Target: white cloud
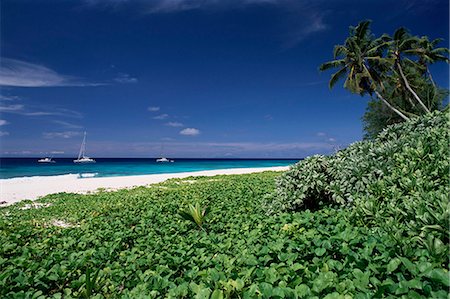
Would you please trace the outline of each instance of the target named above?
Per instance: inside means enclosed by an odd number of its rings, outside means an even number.
[[[53,112],[39,111],[35,111],[37,112],[29,112],[23,113],[23,115],[30,116],[43,116],[56,115],[58,115]]]
[[[330,137],[332,138],[328,138],[328,141],[331,142],[335,142],[336,140],[337,139]]]
[[[194,128],[188,128],[181,130],[179,133],[179,134],[187,136],[196,136],[200,134],[200,131],[198,129]]]
[[[160,107],[150,106],[147,110],[151,112],[156,112],[160,110]]]
[[[165,124],[166,126],[175,127],[183,127],[183,124],[178,122],[169,122]]]
[[[81,118],[84,116],[80,112],[73,110],[62,108],[58,108],[50,107],[45,111],[34,111],[27,106],[27,110],[24,105],[20,104],[14,104],[12,105],[0,105],[0,112],[7,113],[16,114],[26,116],[58,116],[76,118]],[[43,107],[38,107],[41,108]]]
[[[321,11],[317,8],[313,8],[301,5],[299,5],[294,9],[292,11],[292,19],[290,19],[290,23],[286,32],[286,40],[284,44],[284,48],[291,48],[303,41],[308,37],[314,34],[327,30],[330,27],[324,22],[325,13]]]
[[[280,2],[286,2],[286,0],[230,0],[226,1],[222,0],[207,0],[209,1],[201,0],[150,0],[148,1],[142,1],[143,6],[141,6],[143,10],[149,13],[170,13],[191,10],[197,9],[220,8],[228,8],[239,7],[258,4],[276,4]],[[112,8],[116,8],[120,5],[134,3],[136,1],[126,0],[83,0],[89,5],[93,5],[108,6]]]
[[[50,151],[50,154],[63,154],[66,152],[62,151]]]
[[[79,125],[78,125],[67,122],[66,121],[54,120],[53,123],[57,124],[69,129],[80,129],[84,127]]]
[[[124,73],[119,73],[115,79],[114,80],[115,82],[122,83],[137,83],[138,81],[138,79],[128,74]]]
[[[66,139],[78,136],[82,135],[81,134],[81,132],[71,131],[66,131],[64,132],[45,132],[43,133],[43,137],[49,139],[58,138],[62,138]]]
[[[97,86],[103,84],[95,83],[85,83],[74,77],[62,75],[51,69],[42,65],[36,64],[14,59],[6,58],[1,58],[0,77],[0,86],[23,87],[44,87],[67,86]]]
[[[0,120],[0,126],[6,125],[10,123],[5,120],[1,119]]]
[[[318,132],[316,135],[320,137],[325,137],[327,134],[323,132]]]
[[[9,132],[4,131],[0,131],[0,137],[9,135]]]
[[[152,118],[158,120],[163,120],[168,118],[170,116],[167,114],[163,114],[159,115]]]
[[[20,104],[16,104],[12,105],[8,105],[0,106],[0,111],[3,112],[16,112],[22,110],[24,107],[24,105]]]
[[[21,98],[17,96],[5,95],[0,95],[0,100],[3,101],[12,101],[21,99]]]
[[[268,114],[264,116],[264,119],[268,121],[269,121],[273,120],[273,116],[270,114]]]

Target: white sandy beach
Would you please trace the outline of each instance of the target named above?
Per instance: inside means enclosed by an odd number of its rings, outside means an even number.
[[[282,166],[278,167],[250,168],[223,169],[191,172],[143,175],[131,176],[107,177],[79,178],[77,174],[73,174],[54,176],[49,176],[29,177],[5,179],[0,179],[0,201],[6,201],[1,206],[7,205],[26,199],[34,200],[46,195],[63,192],[74,193],[83,193],[95,191],[100,188],[112,190],[142,186],[158,183],[174,178],[184,178],[194,176],[206,176],[225,175],[253,173],[267,171],[284,171],[289,169],[289,166]]]

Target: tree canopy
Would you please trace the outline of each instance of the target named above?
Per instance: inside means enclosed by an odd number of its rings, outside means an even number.
[[[409,120],[410,118],[429,113],[441,108],[441,104],[448,92],[438,87],[434,81],[429,68],[431,64],[438,62],[449,62],[448,56],[449,52],[448,48],[438,46],[442,39],[431,40],[426,36],[421,37],[410,34],[408,30],[402,27],[397,29],[392,36],[386,34],[376,37],[370,30],[371,21],[365,20],[354,27],[350,27],[349,35],[342,45],[335,45],[333,53],[333,60],[324,63],[318,68],[322,71],[338,69],[331,77],[329,83],[330,89],[334,87],[339,80],[344,80],[344,88],[359,95],[370,95],[372,99],[364,117],[366,137],[373,137],[388,124]]]

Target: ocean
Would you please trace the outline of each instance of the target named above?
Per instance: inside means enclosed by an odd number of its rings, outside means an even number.
[[[57,163],[47,164],[37,163],[38,158],[0,158],[0,179],[4,179],[20,177],[45,176],[50,176],[70,174],[77,174],[81,177],[104,177],[138,175],[187,172],[219,169],[240,168],[248,168],[282,166],[287,166],[295,163],[299,161],[298,159],[175,159],[175,163],[157,163],[155,159],[145,158],[95,158],[97,163],[89,164],[73,164],[73,158],[53,158]]]

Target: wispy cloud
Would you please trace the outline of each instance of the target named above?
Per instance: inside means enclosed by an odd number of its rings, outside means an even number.
[[[0,131],[0,137],[6,136],[9,135],[9,132],[4,131]]]
[[[200,134],[200,130],[199,130],[195,128],[188,128],[181,130],[179,133],[179,134],[187,136],[196,136]]]
[[[184,125],[182,123],[178,122],[169,122],[165,124],[166,126],[175,127],[183,127]]]
[[[163,114],[159,115],[152,118],[158,120],[163,120],[168,118],[170,116],[167,114]]]
[[[325,23],[325,13],[316,8],[308,6],[299,6],[291,12],[292,17],[291,17],[287,27],[290,29],[286,31],[285,37],[284,48],[291,48],[297,45],[310,36],[326,30],[329,28],[329,25]]]
[[[65,131],[63,132],[45,132],[43,133],[43,137],[49,139],[58,138],[62,138],[67,139],[81,135],[81,132],[71,131]]]
[[[10,123],[5,120],[1,119],[0,120],[0,126],[3,126],[8,124]]]
[[[20,100],[21,98],[19,96],[9,95],[0,95],[0,101],[11,101]]]
[[[138,81],[138,79],[128,74],[124,73],[119,73],[115,79],[114,77],[114,81],[120,83],[137,83]]]
[[[88,83],[74,77],[60,74],[53,70],[45,66],[28,62],[15,59],[5,58],[1,58],[0,77],[0,86],[19,87],[47,87],[70,86],[93,86],[104,85],[100,83]]]
[[[150,0],[146,1],[141,1],[140,4],[144,11],[148,13],[171,13],[190,10],[201,9],[233,8],[259,4],[276,4],[279,2],[284,2],[287,0],[226,0],[228,1],[220,0],[207,0],[209,1],[201,0]],[[105,7],[117,8],[118,6],[132,3],[137,1],[125,0],[84,0],[89,5],[99,5]]]
[[[79,129],[83,128],[83,126],[74,124],[64,121],[57,120],[53,120],[53,124],[54,123],[69,129]]]
[[[13,105],[4,105],[0,106],[0,112],[15,112],[23,110],[24,106],[25,105],[19,104],[15,104]]]
[[[45,111],[40,108],[40,110],[33,110],[37,107],[32,107],[26,106],[22,104],[11,104],[9,105],[0,105],[0,112],[6,113],[17,114],[25,116],[35,117],[44,116],[58,116],[76,118],[81,118],[84,116],[80,112],[73,110],[64,108],[60,108],[48,107]]]
[[[55,109],[50,109],[47,111],[40,111],[22,112],[18,113],[25,116],[59,116],[75,118],[82,118],[83,116],[80,112],[68,109],[58,108],[53,108]]]
[[[155,112],[160,111],[160,107],[152,106],[148,107],[147,110],[151,112]]]

